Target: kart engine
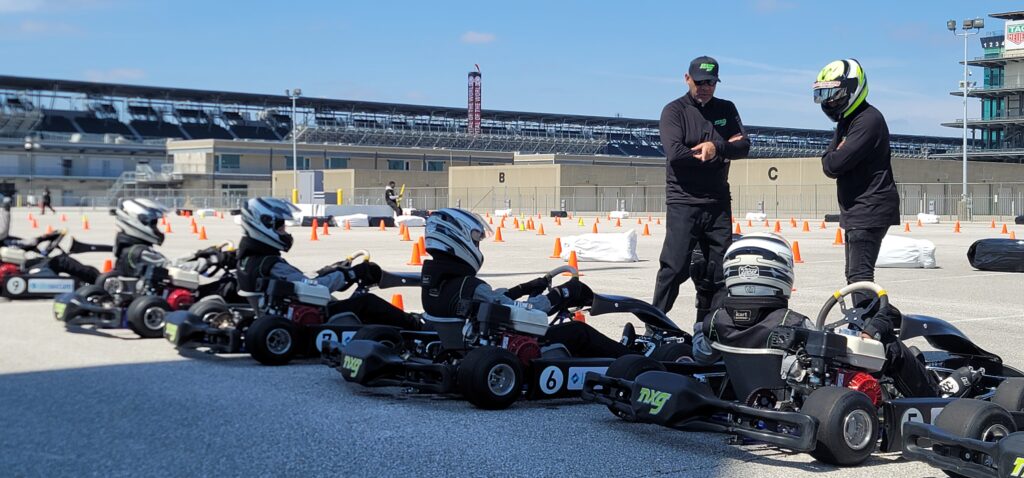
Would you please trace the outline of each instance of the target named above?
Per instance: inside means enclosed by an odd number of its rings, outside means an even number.
[[[0,281],[2,281],[9,277],[19,274],[20,268],[16,264],[6,263],[0,263]]]
[[[502,334],[500,343],[505,348],[518,357],[520,361],[524,366],[529,364],[529,361],[537,358],[541,356],[540,347],[537,338],[529,336],[514,334]]]
[[[312,325],[321,324],[324,322],[321,308],[308,305],[295,304],[289,307],[289,314],[290,320],[294,323],[302,325]]]
[[[186,310],[195,303],[195,299],[191,291],[181,288],[171,288],[166,299],[172,310]]]

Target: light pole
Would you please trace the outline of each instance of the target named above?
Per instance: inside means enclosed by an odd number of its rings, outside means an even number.
[[[962,167],[962,175],[961,216],[967,219],[968,206],[967,177],[967,138],[968,130],[967,105],[968,93],[971,85],[968,82],[968,36],[979,34],[984,25],[984,20],[980,18],[963,20],[961,27],[963,33],[958,33],[956,30],[957,21],[953,20],[947,20],[947,28],[956,36],[963,37],[964,42],[963,79],[960,86],[962,91],[963,99],[963,139],[962,148],[963,152]]]
[[[297,88],[285,91],[286,95],[292,100],[292,109],[291,120],[292,124],[293,168],[293,191],[297,191],[298,187],[297,164],[298,160],[297,153],[297,132],[296,109],[296,100],[300,97],[302,92],[300,88]]]

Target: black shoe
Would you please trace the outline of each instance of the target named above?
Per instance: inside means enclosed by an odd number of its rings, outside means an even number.
[[[943,397],[965,397],[981,379],[985,371],[984,367],[977,370],[969,366],[964,366],[954,371],[938,384]]]
[[[907,348],[910,352],[912,357],[916,358],[921,364],[926,364],[925,358],[923,352],[921,352],[919,348],[915,346],[911,346]]]
[[[637,334],[636,335],[635,329],[632,323],[628,323],[624,326],[620,343],[628,348],[632,348],[635,343]]]

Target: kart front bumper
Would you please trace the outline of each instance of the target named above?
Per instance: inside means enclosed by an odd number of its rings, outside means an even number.
[[[165,319],[164,338],[177,348],[196,349],[204,348],[213,353],[231,354],[244,352],[242,332],[235,327],[225,328],[215,327],[203,322],[201,318],[187,311],[175,311],[168,314]]]
[[[923,461],[935,467],[962,475],[977,478],[1013,477],[1020,476],[1024,466],[1024,433],[1013,433],[998,442],[987,442],[955,436],[933,425],[909,422],[903,425],[903,456],[908,459]]]
[[[106,307],[89,302],[74,293],[64,293],[54,298],[53,305],[54,318],[69,325],[94,325],[104,328],[114,328],[123,327],[123,310],[118,307]]]
[[[395,350],[375,341],[361,340],[352,340],[343,346],[337,341],[330,341],[322,349],[322,361],[338,370],[346,381],[369,387],[386,387],[390,386],[411,387],[423,392],[432,393],[452,393],[456,391],[455,382],[456,368],[450,364],[433,362],[429,360],[415,357],[406,358],[398,354]]]

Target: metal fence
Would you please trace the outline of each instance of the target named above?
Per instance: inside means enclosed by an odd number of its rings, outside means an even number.
[[[244,190],[220,189],[180,189],[140,188],[124,191],[124,198],[145,198],[155,200],[170,208],[202,209],[206,208],[215,209],[232,209],[239,208],[242,202],[251,197],[271,195],[270,188],[255,188],[251,186]],[[94,208],[110,208],[115,203],[108,194],[101,194],[78,196],[65,194],[61,199],[61,205]]]

